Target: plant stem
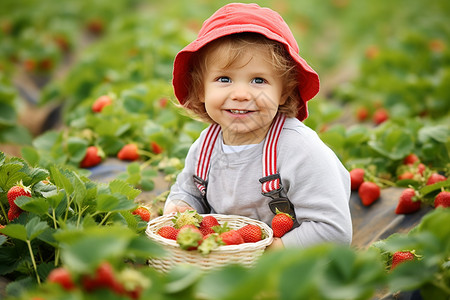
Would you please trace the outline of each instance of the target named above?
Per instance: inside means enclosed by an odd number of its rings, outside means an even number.
[[[113,212],[108,212],[103,219],[99,224],[99,225],[103,225],[103,224],[111,214]]]
[[[4,217],[6,221],[7,219],[8,221],[8,217],[4,207],[1,203],[0,201],[0,206]]]
[[[33,266],[36,276],[38,284],[40,285],[41,283],[39,275],[37,271],[37,267],[35,259],[33,253],[30,240],[27,239],[26,242],[27,243],[30,254],[32,260]]]

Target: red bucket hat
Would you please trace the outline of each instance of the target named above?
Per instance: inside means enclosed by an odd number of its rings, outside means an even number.
[[[279,42],[284,45],[291,57],[297,64],[299,70],[298,87],[303,102],[296,117],[302,121],[307,118],[308,114],[306,102],[311,99],[318,93],[320,85],[318,75],[299,54],[298,44],[288,26],[278,13],[268,8],[263,8],[255,4],[232,3],[222,7],[204,22],[196,39],[179,52],[175,57],[172,82],[174,87],[174,93],[180,103],[183,104],[188,94],[189,84],[185,83],[190,66],[189,63],[192,54],[207,44],[223,36],[244,32],[252,32],[261,34],[270,39]]]

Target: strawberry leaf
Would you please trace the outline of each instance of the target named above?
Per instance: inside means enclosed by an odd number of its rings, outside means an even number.
[[[21,197],[16,198],[15,202],[21,209],[34,213],[38,215],[44,215],[48,212],[49,205],[45,198],[34,198],[23,196],[19,196]]]
[[[140,190],[136,189],[135,189],[127,183],[121,180],[113,180],[109,183],[109,187],[111,191],[111,193],[119,193],[125,196],[130,200],[135,199],[141,192]]]

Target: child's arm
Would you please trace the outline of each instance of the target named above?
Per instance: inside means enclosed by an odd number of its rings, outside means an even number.
[[[265,249],[271,251],[269,250],[283,249],[284,247],[284,245],[281,238],[275,237],[274,236],[272,243]]]

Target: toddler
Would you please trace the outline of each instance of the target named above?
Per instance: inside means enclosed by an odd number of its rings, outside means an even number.
[[[349,174],[334,153],[320,139],[315,132],[301,122],[308,117],[307,102],[319,92],[319,79],[316,73],[299,54],[298,46],[288,26],[279,14],[268,8],[263,8],[255,4],[232,3],[224,6],[205,21],[196,39],[177,54],[174,62],[173,79],[174,92],[180,103],[195,116],[211,124],[192,145],[185,160],[185,167],[172,187],[164,208],[164,214],[195,208],[199,213],[214,213],[246,216],[270,224],[277,209],[291,214],[295,219],[295,227],[281,238],[275,238],[270,248],[289,247],[305,247],[324,242],[351,244],[352,226],[349,208],[350,186]]]

